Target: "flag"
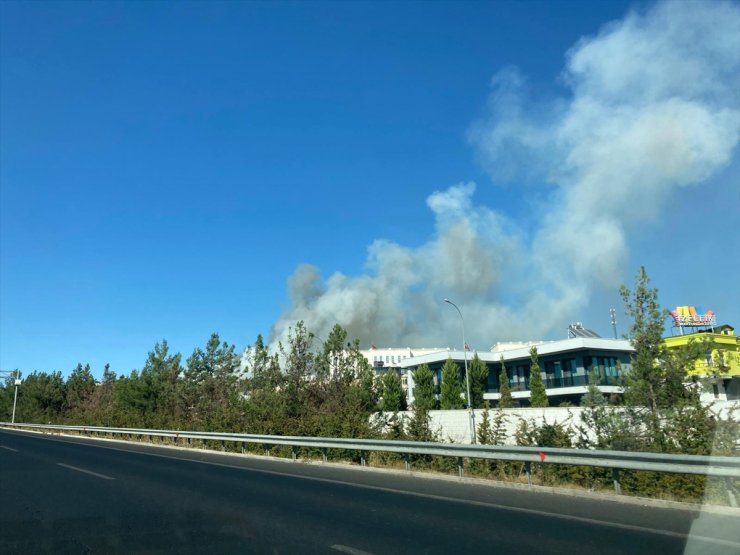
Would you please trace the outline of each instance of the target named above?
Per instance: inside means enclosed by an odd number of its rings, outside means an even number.
[[[371,344],[371,350],[376,350],[377,348],[375,344]]]
[[[464,345],[464,349],[468,351],[470,350],[470,348],[468,344],[466,342]]]

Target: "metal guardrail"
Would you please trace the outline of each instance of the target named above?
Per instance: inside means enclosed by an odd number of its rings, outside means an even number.
[[[463,462],[465,458],[523,462],[531,485],[531,463],[556,464],[611,468],[616,493],[621,493],[619,470],[636,470],[711,476],[725,479],[731,506],[737,507],[731,479],[740,479],[740,457],[710,456],[560,448],[457,444],[388,440],[265,435],[232,433],[82,426],[0,423],[1,427],[16,429],[35,429],[39,430],[88,432],[116,435],[142,436],[193,440],[225,441],[263,445],[268,454],[271,446],[281,445],[291,447],[293,459],[297,458],[297,448],[311,448],[320,450],[326,462],[328,449],[340,449],[361,452],[361,465],[366,466],[366,452],[390,452],[404,455],[406,468],[410,468],[408,455],[425,455],[455,457],[458,461],[459,473],[463,476]]]

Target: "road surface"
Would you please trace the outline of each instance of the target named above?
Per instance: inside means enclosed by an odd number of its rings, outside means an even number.
[[[647,553],[665,555],[673,553],[740,553],[740,520],[737,515],[705,513],[445,480],[418,478],[401,473],[393,474],[221,454],[0,430],[0,553],[304,553],[347,554],[561,553],[574,554]]]

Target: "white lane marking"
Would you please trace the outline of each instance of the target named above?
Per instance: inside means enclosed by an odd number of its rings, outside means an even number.
[[[10,447],[4,446],[0,446],[0,448],[1,448],[14,452],[18,452],[18,450]]]
[[[73,470],[90,475],[103,479],[110,480],[114,480],[115,478],[84,469],[70,465],[62,463],[56,463],[60,466]]]
[[[351,482],[342,480],[300,475],[215,462],[173,456],[92,444],[87,442],[79,442],[48,438],[43,438],[51,441],[88,445],[128,453],[135,453],[147,456],[198,463],[270,475],[285,476],[294,478],[341,485],[416,497],[470,505],[530,514],[563,520],[579,522],[611,528],[636,531],[645,533],[685,539],[697,540],[736,548],[740,547],[740,542],[698,535],[656,529],[635,525],[618,523],[576,516],[486,502],[466,499],[454,498],[431,494]]]
[[[338,544],[328,546],[334,550],[351,555],[373,555],[372,553],[351,547]]]

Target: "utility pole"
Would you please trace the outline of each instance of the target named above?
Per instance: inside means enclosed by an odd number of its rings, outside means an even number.
[[[610,308],[611,322],[611,323],[613,329],[613,333],[614,339],[618,339],[617,329],[616,324],[616,311],[614,308]]]

